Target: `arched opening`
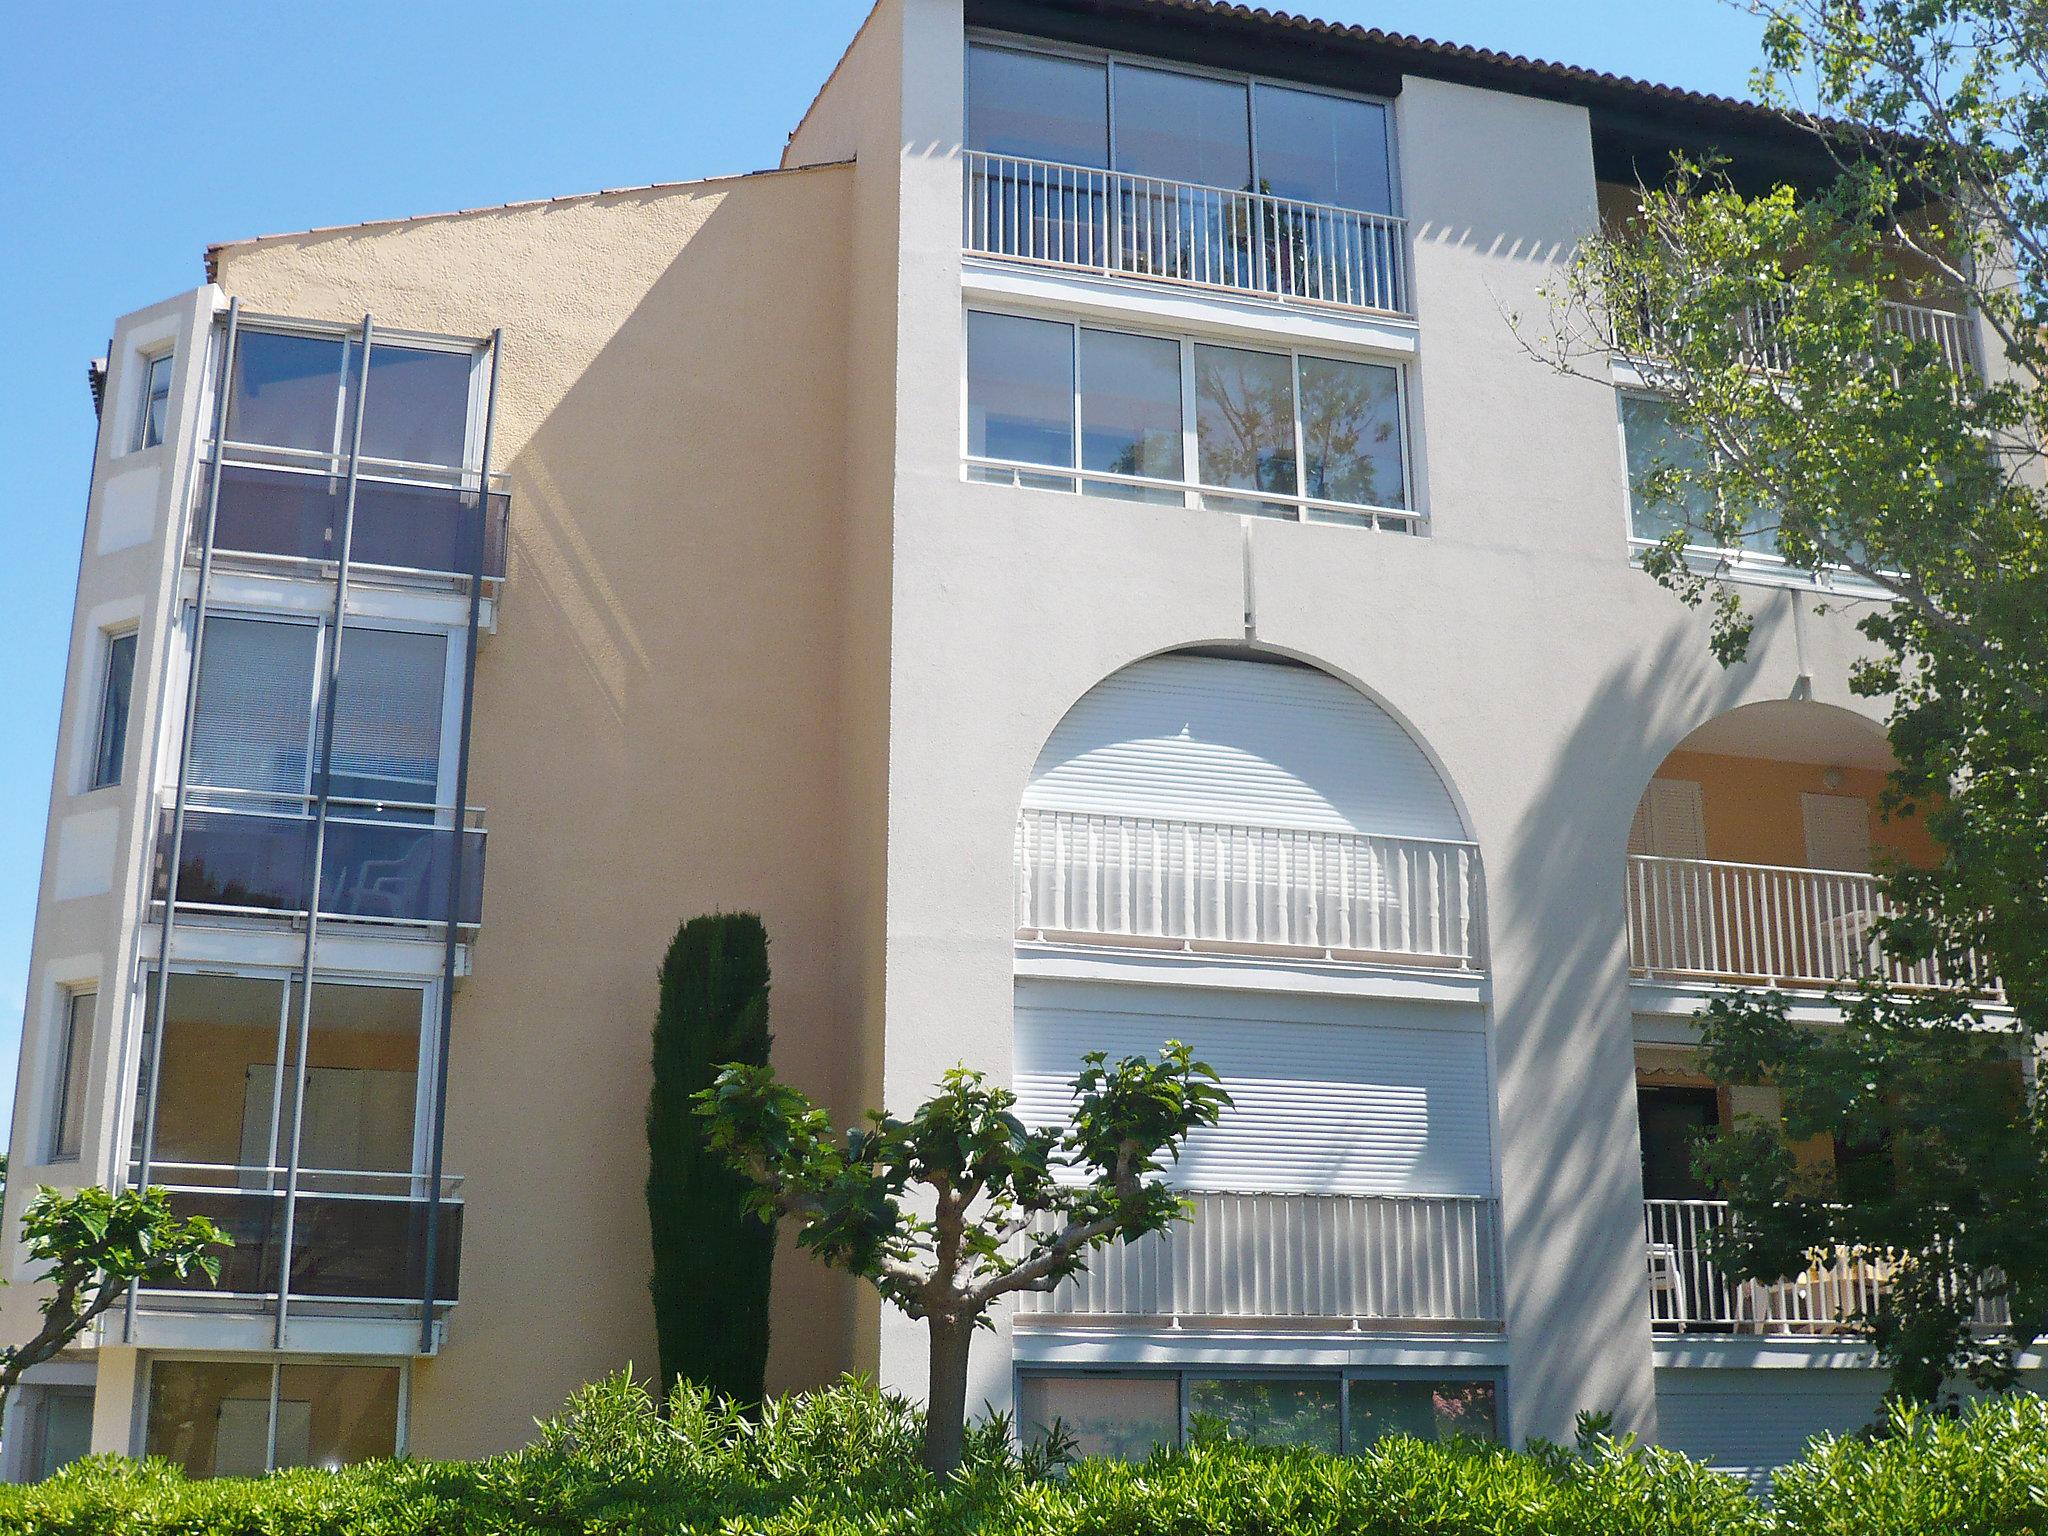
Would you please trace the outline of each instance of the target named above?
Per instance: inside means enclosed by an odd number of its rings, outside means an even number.
[[[1674,748],[1656,771],[1634,813],[1629,836],[1628,909],[1632,968],[1643,977],[1821,989],[1869,972],[1904,985],[1927,984],[1933,974],[1878,954],[1872,939],[1882,906],[1873,872],[1889,859],[1917,864],[1937,852],[1917,817],[1883,818],[1877,800],[1893,757],[1878,724],[1842,708],[1786,699],[1742,706],[1701,725]]]
[[[1137,662],[1090,689],[1055,728],[1038,758],[1023,798],[1017,839],[1018,929],[1025,938],[1190,949],[1288,951],[1331,959],[1470,969],[1478,966],[1478,859],[1451,795],[1422,748],[1388,712],[1356,689],[1317,668],[1276,658],[1181,652]]]

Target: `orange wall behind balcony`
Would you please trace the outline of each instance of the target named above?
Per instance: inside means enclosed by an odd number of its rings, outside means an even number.
[[[1842,768],[1840,784],[1831,789],[1822,776],[1828,771],[1823,765],[1680,751],[1669,754],[1656,776],[1663,779],[1695,780],[1701,784],[1707,857],[1718,860],[1788,866],[1806,865],[1806,846],[1801,795],[1809,792],[1861,797],[1871,804],[1872,852],[1888,848],[1911,863],[1933,862],[1937,848],[1917,817],[1885,821],[1875,807],[1885,775],[1869,769]]]

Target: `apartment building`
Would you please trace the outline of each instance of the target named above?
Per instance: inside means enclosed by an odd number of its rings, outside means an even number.
[[[1580,1409],[1732,1468],[1760,1469],[1869,1414],[1881,1380],[1842,1323],[1883,1272],[1825,1256],[1778,1287],[1729,1286],[1700,1255],[1721,1208],[1689,1173],[1685,1132],[1769,1101],[1698,1072],[1691,1015],[1719,986],[1772,980],[1825,1028],[1824,985],[1868,961],[1873,848],[1924,849],[1920,831],[1875,816],[1885,737],[1846,685],[1864,592],[1800,579],[1760,551],[1701,551],[1750,581],[1759,634],[1746,665],[1715,665],[1702,625],[1631,563],[1672,514],[1631,493],[1669,429],[1635,381],[1564,378],[1522,345],[1571,249],[1678,150],[1715,146],[1753,178],[1818,174],[1816,148],[1755,107],[1565,67],[1192,0],[880,0],[770,171],[233,242],[207,252],[205,284],[119,320],[95,395],[100,416],[29,986],[6,1221],[38,1184],[159,1183],[236,1236],[219,1287],[140,1292],[22,1394],[4,1441],[9,1475],[31,1477],[86,1448],[168,1455],[198,1472],[507,1449],[579,1382],[653,1358],[641,1125],[657,961],[678,920],[713,909],[758,909],[771,931],[777,1065],[840,1114],[914,1103],[956,1062],[984,1069],[1050,1121],[1082,1053],[1187,1041],[1222,1073],[1237,1105],[1174,1168],[1195,1215],[1007,1314],[977,1347],[972,1397],[1130,1452],[1216,1411],[1249,1433],[1355,1447],[1385,1429],[1568,1438]],[[795,1389],[854,1369],[921,1390],[922,1331],[791,1249],[776,1268],[771,1386]],[[1897,317],[1977,367],[1971,317],[1902,305]],[[16,1285],[0,1301],[17,1335],[35,1298]]]

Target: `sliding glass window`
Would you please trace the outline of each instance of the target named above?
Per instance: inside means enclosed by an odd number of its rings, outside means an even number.
[[[1681,530],[1689,547],[1725,548],[1723,537],[1711,529],[1713,503],[1697,477],[1711,466],[1710,451],[1697,434],[1672,422],[1668,402],[1654,395],[1622,391],[1619,400],[1629,494],[1632,537],[1640,541],[1658,542]],[[1751,554],[1776,557],[1775,518],[1755,517],[1739,534],[1733,548]]]
[[[1415,522],[1406,474],[1402,372],[1398,365],[1151,336],[1025,316],[971,311],[968,320],[966,472],[976,480],[1283,517],[1409,526]]]
[[[1387,107],[1379,101],[1223,74],[977,42],[969,45],[967,67],[967,148],[984,154],[1158,179],[1227,192],[1255,192],[1374,214],[1394,213]]]

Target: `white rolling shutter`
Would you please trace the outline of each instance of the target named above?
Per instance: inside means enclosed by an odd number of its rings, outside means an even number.
[[[1167,655],[1130,666],[1091,689],[1054,730],[1036,765],[1023,804],[1031,808],[1461,840],[1463,825],[1435,769],[1406,731],[1383,710],[1348,685],[1313,668],[1221,658]]]
[[[1806,1369],[1709,1369],[1668,1367],[1657,1371],[1659,1443],[1720,1469],[1764,1483],[1773,1469],[1799,1459],[1811,1437],[1824,1433],[1847,1433],[1873,1422],[1885,1381],[1881,1372],[1833,1367]]]
[[[1477,1011],[1375,1000],[1322,1003],[1250,995],[1197,993],[1146,999],[1142,1010],[1128,988],[1023,986],[1017,995],[1015,1079],[1021,1115],[1031,1124],[1060,1124],[1071,1111],[1069,1085],[1086,1051],[1155,1056],[1167,1039],[1181,1039],[1220,1074],[1235,1103],[1219,1125],[1191,1136],[1171,1177],[1184,1188],[1289,1193],[1486,1195],[1492,1191],[1489,1090],[1485,1045]],[[1441,1027],[1454,1013],[1461,1028]]]

